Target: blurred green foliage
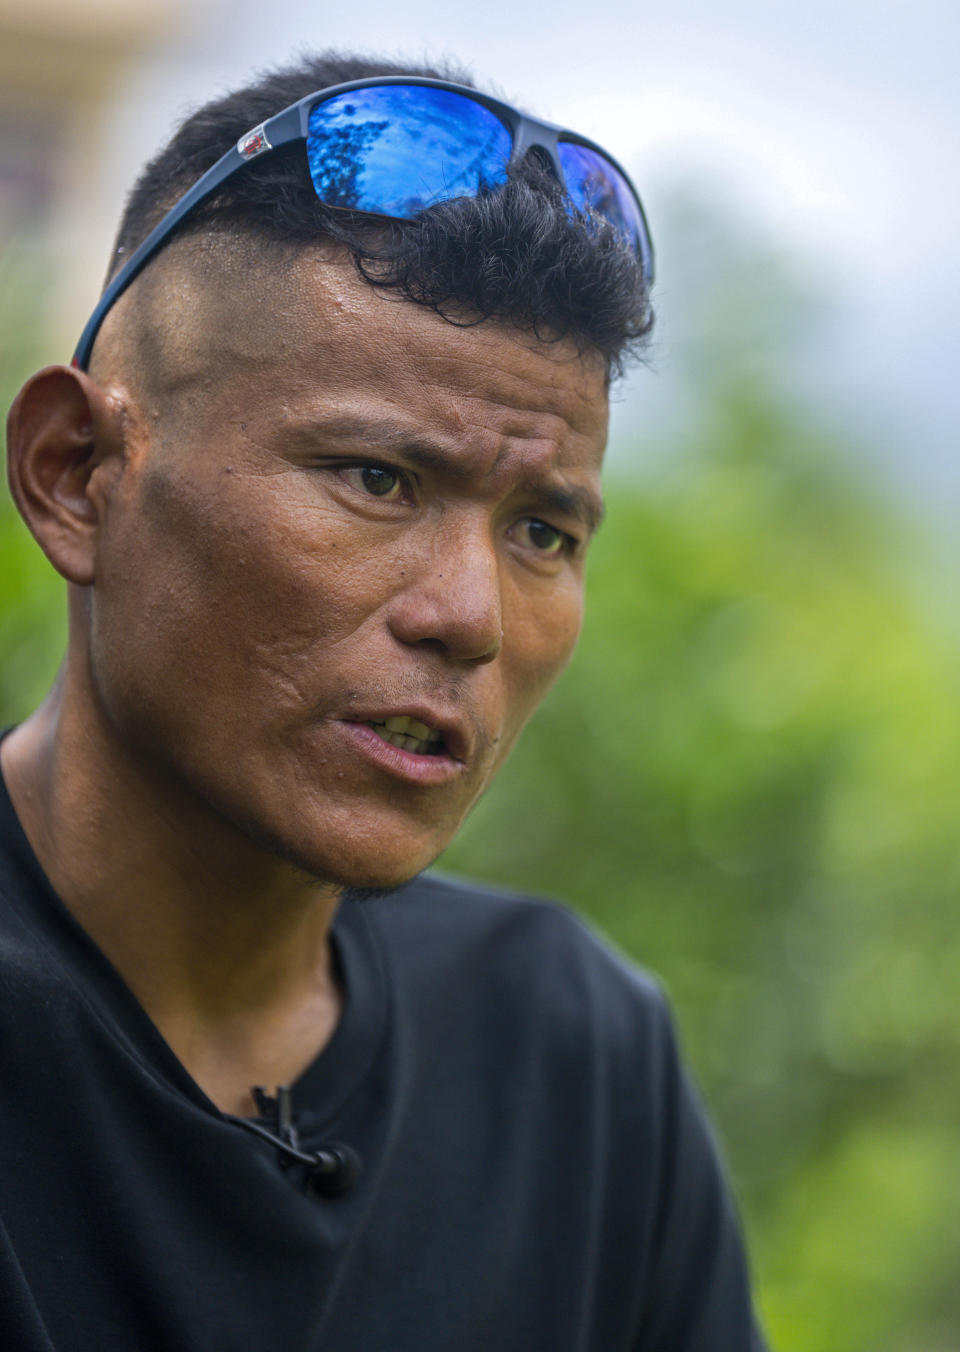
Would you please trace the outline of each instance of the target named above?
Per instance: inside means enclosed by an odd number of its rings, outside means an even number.
[[[446,867],[516,887],[563,896],[664,981],[730,1160],[746,1219],[764,1321],[779,1352],[946,1352],[960,1344],[960,1186],[954,1162],[960,1050],[953,984],[960,954],[955,908],[960,878],[956,767],[960,756],[960,670],[957,637],[917,585],[924,535],[864,484],[842,445],[803,415],[749,362],[706,365],[697,356],[697,419],[682,445],[644,449],[645,473],[618,472],[607,484],[609,514],[589,565],[588,619],[579,654],[443,863]],[[22,717],[53,675],[63,639],[63,602],[59,583],[5,505],[0,517],[0,720]],[[8,325],[0,353],[7,395],[27,364],[22,325]]]
[[[25,716],[45,693],[64,648],[66,611],[64,585],[49,566],[21,522],[5,485],[0,491],[0,728]],[[49,349],[45,352],[43,315],[48,294],[49,264],[28,240],[8,241],[0,254],[0,396],[4,416],[24,377],[50,360]]]

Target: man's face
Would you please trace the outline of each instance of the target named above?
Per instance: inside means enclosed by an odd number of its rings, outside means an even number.
[[[456,328],[429,310],[376,292],[345,262],[301,255],[280,303],[264,314],[199,288],[180,297],[185,329],[205,306],[207,352],[194,352],[131,420],[130,453],[104,522],[90,611],[90,671],[107,715],[136,763],[163,778],[186,817],[201,806],[318,877],[353,886],[392,886],[416,874],[444,848],[501,763],[519,731],[571,654],[581,622],[584,550],[597,509],[608,400],[602,363],[564,343],[543,343],[494,323]]]

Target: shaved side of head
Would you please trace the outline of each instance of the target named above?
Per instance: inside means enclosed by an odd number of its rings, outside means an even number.
[[[299,259],[307,253],[319,263],[352,267],[344,249],[323,240],[310,249],[278,241],[263,242],[242,229],[193,232],[173,241],[118,301],[99,334],[89,372],[101,386],[125,389],[148,417],[185,418],[219,375],[253,369],[280,345],[291,342],[289,328],[297,307]]]

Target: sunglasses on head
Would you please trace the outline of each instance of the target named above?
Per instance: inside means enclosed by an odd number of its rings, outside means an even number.
[[[635,249],[648,285],[654,279],[652,246],[641,202],[627,175],[607,153],[587,138],[532,118],[495,99],[464,86],[418,77],[396,76],[355,81],[313,93],[248,132],[188,190],[133,253],[104,292],[76,348],[72,364],[86,370],[95,338],[111,307],[187,215],[253,158],[295,141],[304,140],[309,171],[318,199],[327,206],[407,221],[437,203],[494,190],[507,182],[507,167],[534,151],[550,166],[576,210],[598,217],[612,225]]]

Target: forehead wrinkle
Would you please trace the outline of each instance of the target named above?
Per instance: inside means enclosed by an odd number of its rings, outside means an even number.
[[[456,429],[447,433],[425,428],[421,419],[403,420],[393,407],[384,416],[361,408],[352,410],[341,405],[335,412],[321,406],[313,417],[300,414],[277,418],[274,425],[288,445],[300,442],[308,449],[312,443],[330,439],[348,444],[356,442],[358,450],[369,451],[373,448],[405,454],[431,469],[456,469],[462,461],[465,450],[472,455],[472,464],[464,466],[468,471],[476,468],[478,441],[488,442],[493,462],[486,474],[495,474],[513,442],[542,443],[544,456],[552,455],[557,447],[571,440],[589,441],[575,432],[571,438],[569,427],[562,418],[547,415],[557,424],[555,437],[541,426],[535,428],[508,423],[503,427],[492,427],[488,419],[471,420],[456,414]]]
[[[590,390],[592,371],[580,364],[581,378],[573,389],[560,377],[567,364],[536,353],[538,369],[530,374],[505,368],[501,349],[496,360],[472,360],[462,349],[446,355],[421,354],[421,369],[440,366],[439,379],[418,381],[427,413],[438,406],[441,420],[451,429],[455,446],[467,442],[476,457],[479,446],[492,461],[488,474],[493,476],[515,442],[543,443],[544,454],[555,455],[559,465],[585,451],[590,457],[601,455],[606,443],[608,410],[605,386]]]
[[[588,432],[575,427],[566,417],[548,410],[511,413],[494,429],[483,416],[484,406],[482,401],[465,396],[459,402],[469,408],[475,404],[479,405],[480,417],[460,417],[459,422],[463,432],[487,433],[497,438],[498,448],[492,469],[496,470],[501,459],[507,454],[512,443],[520,442],[532,446],[542,443],[545,456],[558,451],[561,462],[564,458],[564,452],[575,447],[596,447],[602,451],[604,443],[598,441]]]
[[[501,360],[468,354],[462,349],[422,355],[421,360],[426,369],[438,367],[441,383],[446,383],[445,374],[456,372],[454,382],[459,390],[464,388],[463,373],[473,373],[469,385],[474,394],[460,397],[482,403],[486,397],[501,406],[512,406],[518,415],[559,417],[576,431],[592,431],[594,396],[591,388],[596,383],[604,393],[603,406],[606,407],[606,388],[599,365],[568,349],[565,355],[554,355],[554,346],[541,343],[528,345],[537,369],[528,372],[515,369],[505,371]],[[581,378],[572,388],[560,375],[571,366],[580,368]],[[565,345],[559,342],[556,347],[564,351]]]
[[[543,501],[549,501],[559,510],[579,516],[592,532],[599,526],[604,510],[599,488],[599,471],[604,444],[573,430],[561,416],[546,415],[555,425],[555,432],[543,429],[542,418],[537,418],[538,426],[530,427],[525,418],[521,426],[508,424],[502,428],[492,429],[484,422],[462,421],[463,430],[475,429],[479,436],[495,438],[491,462],[482,478],[493,487],[500,478],[507,484],[513,474],[518,474],[518,483]],[[589,478],[595,478],[590,469],[595,459],[597,490],[572,483],[568,477],[569,472],[586,469]]]

